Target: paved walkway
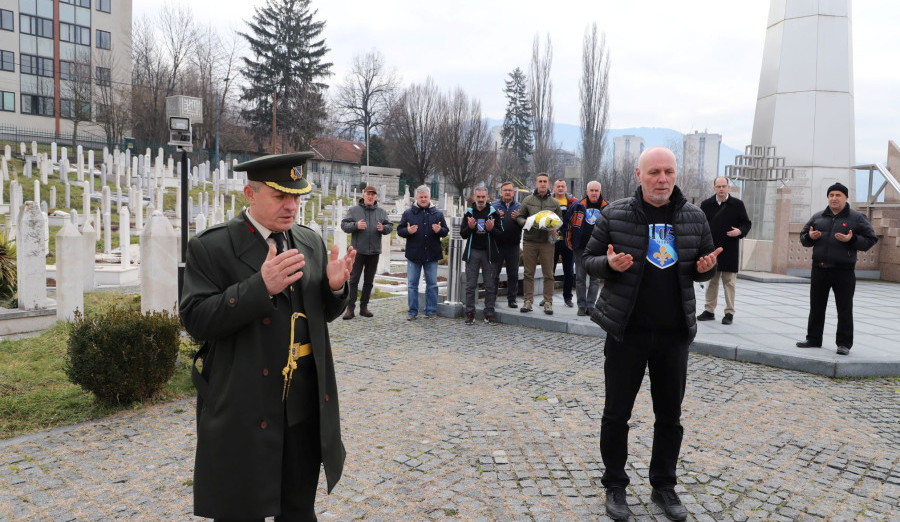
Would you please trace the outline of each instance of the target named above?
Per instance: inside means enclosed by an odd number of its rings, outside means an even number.
[[[348,457],[344,477],[331,496],[319,489],[319,520],[605,520],[600,482],[599,425],[603,404],[603,339],[512,325],[464,325],[461,319],[441,318],[405,321],[406,298],[373,301],[374,319],[337,320],[331,325]],[[679,470],[681,495],[693,520],[897,520],[900,491],[900,397],[896,379],[840,380],[691,353],[689,360],[688,387],[684,405],[685,438]],[[194,443],[194,399],[159,405],[72,427],[0,441],[0,521],[190,520]],[[632,418],[629,503],[635,521],[663,520],[660,510],[651,503],[647,477],[653,420],[646,380]],[[742,308],[734,326],[749,322],[750,310]],[[751,294],[743,282],[738,293]]]
[[[823,347],[818,349],[802,349],[795,346],[796,342],[805,339],[809,307],[809,279],[765,273],[741,272],[737,284],[734,324],[722,325],[724,298],[721,288],[715,321],[700,322],[697,336],[690,350],[724,358],[837,377],[900,376],[900,284],[867,280],[858,280],[854,301],[855,341],[849,356],[837,356],[834,337],[837,320],[833,294],[829,297]],[[502,323],[524,325],[557,331],[605,337],[605,332],[587,317],[576,316],[577,309],[564,307],[561,291],[557,288],[554,300],[554,314],[548,317],[537,306],[532,314],[522,314],[508,307],[502,295],[498,300],[497,313]],[[696,283],[697,311],[702,312],[706,291]],[[462,313],[462,307],[442,306],[441,313],[448,316]],[[522,304],[521,295],[517,303]]]

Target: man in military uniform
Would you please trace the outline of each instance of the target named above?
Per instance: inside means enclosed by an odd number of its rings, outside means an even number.
[[[222,520],[260,520],[274,515],[278,521],[315,520],[314,503],[320,468],[323,462],[329,493],[341,476],[345,454],[340,432],[338,398],[327,323],[343,313],[349,296],[347,282],[356,252],[352,248],[340,259],[336,245],[329,254],[320,236],[295,222],[300,196],[311,191],[302,169],[311,152],[261,157],[235,166],[236,171],[246,171],[249,180],[243,190],[250,207],[232,220],[199,233],[189,242],[179,314],[188,333],[204,343],[197,357],[202,359],[202,372],[195,365],[192,377],[198,392],[197,415],[197,444],[193,484],[195,515]]]

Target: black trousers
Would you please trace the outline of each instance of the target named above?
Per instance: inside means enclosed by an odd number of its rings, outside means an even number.
[[[505,263],[506,267],[507,285],[507,298],[508,302],[515,302],[518,291],[518,273],[520,257],[520,248],[518,244],[512,245],[499,245],[500,254],[494,267],[495,284],[495,288],[499,288],[499,278],[502,265]]]
[[[673,487],[676,483],[676,467],[683,436],[683,428],[680,422],[681,406],[685,391],[689,341],[687,332],[668,334],[642,333],[626,334],[622,342],[607,336],[604,349],[605,401],[601,424],[600,450],[605,469],[601,481],[606,488],[627,486],[630,482],[625,470],[628,453],[628,422],[645,373],[645,368],[649,368],[651,394],[655,418],[649,478],[652,487]]]
[[[365,273],[363,284],[362,293],[359,299],[361,307],[367,307],[371,294],[380,254],[357,254],[351,271],[349,287],[349,291],[350,299],[348,303],[348,308],[353,308],[356,303],[360,278],[364,269]]]
[[[853,299],[855,291],[856,279],[854,269],[824,268],[813,266],[811,273],[810,294],[810,310],[806,340],[814,344],[822,344],[826,310],[829,293],[833,289],[838,319],[835,339],[837,345],[851,348],[853,344]]]
[[[563,267],[563,296],[565,301],[572,301],[572,293],[575,279],[574,270],[574,256],[573,251],[566,246],[565,241],[560,240],[555,243],[553,263],[553,273],[555,273],[558,260],[561,260]]]

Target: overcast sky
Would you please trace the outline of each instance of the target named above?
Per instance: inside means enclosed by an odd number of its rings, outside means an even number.
[[[613,0],[458,0],[454,1],[384,0],[380,2],[339,0],[313,0],[311,5],[326,24],[325,36],[334,75],[328,83],[336,84],[345,76],[354,55],[377,48],[406,84],[423,82],[429,74],[444,91],[458,86],[480,100],[486,117],[502,119],[506,108],[502,90],[508,73],[518,66],[527,73],[534,36],[551,37],[554,53],[552,74],[556,123],[579,124],[578,88],[582,43],[585,31],[594,21],[605,34],[610,54],[610,127],[667,127],[686,133],[696,130],[721,133],[725,144],[742,150],[750,141],[769,5],[765,0],[732,1],[728,0],[635,0],[628,2]],[[885,162],[888,139],[900,141],[900,43],[895,28],[900,16],[900,3],[896,0],[862,0],[853,3],[853,66],[855,77],[856,163]],[[250,20],[255,6],[264,6],[264,0],[192,0],[188,3],[198,21],[212,24],[222,32],[245,29],[244,20]],[[159,0],[133,0],[134,17],[156,14],[160,8]]]

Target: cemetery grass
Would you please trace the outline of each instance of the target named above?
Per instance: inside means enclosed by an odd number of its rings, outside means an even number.
[[[39,336],[25,339],[0,341],[0,440],[57,427],[66,426],[111,415],[118,411],[141,408],[145,405],[193,396],[195,392],[190,379],[190,368],[195,346],[187,342],[183,342],[175,373],[157,396],[149,401],[111,406],[98,403],[92,394],[69,382],[64,370],[69,325],[65,323],[58,323]],[[140,296],[109,293],[87,293],[85,297],[85,314],[89,316],[115,306],[140,308]]]

